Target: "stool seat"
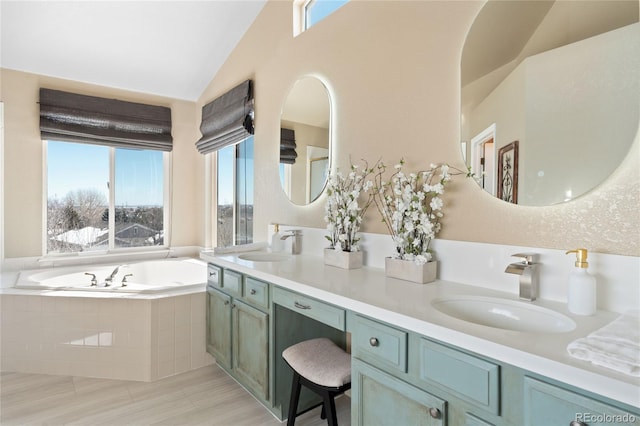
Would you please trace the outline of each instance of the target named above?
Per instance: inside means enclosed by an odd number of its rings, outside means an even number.
[[[338,388],[346,384],[351,382],[351,356],[328,338],[316,338],[299,343],[288,348],[283,351],[282,355],[286,362],[297,372],[308,380],[321,386]]]
[[[351,356],[328,338],[316,338],[296,344],[284,350],[282,356],[285,361],[293,370],[292,389],[288,414],[287,426],[294,426],[296,416],[298,415],[297,408],[302,385],[320,395],[323,401],[322,406],[321,418],[326,418],[329,426],[337,426],[336,408],[334,398],[347,390],[351,388]]]

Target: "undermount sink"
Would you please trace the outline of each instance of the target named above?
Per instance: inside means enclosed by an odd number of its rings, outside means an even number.
[[[287,254],[279,253],[272,253],[268,252],[264,253],[262,252],[260,253],[246,253],[238,255],[238,258],[245,260],[257,262],[277,262],[287,260],[291,258],[291,256]]]
[[[444,314],[469,322],[490,327],[524,332],[557,333],[572,331],[576,326],[575,322],[569,317],[549,309],[523,302],[498,298],[468,295],[470,296],[455,296],[439,298],[432,301],[432,306]]]

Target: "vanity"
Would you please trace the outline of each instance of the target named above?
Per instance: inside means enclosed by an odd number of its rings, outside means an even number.
[[[207,348],[221,366],[280,419],[287,415],[291,373],[281,359],[282,350],[290,345],[314,337],[327,336],[352,353],[351,415],[353,425],[395,424],[460,425],[640,425],[640,393],[639,380],[571,358],[566,352],[566,344],[614,320],[616,314],[601,311],[594,317],[572,317],[561,303],[542,301],[532,302],[541,309],[549,309],[571,317],[577,323],[574,330],[552,333],[515,331],[483,326],[446,315],[432,306],[433,301],[463,296],[515,299],[511,294],[441,280],[429,285],[421,285],[385,277],[382,269],[370,267],[348,270],[325,266],[319,256],[303,255],[267,261],[242,259],[238,254],[215,255],[204,253],[200,256],[209,263],[209,277],[207,312]],[[310,407],[318,402],[311,393],[302,396],[300,407]]]

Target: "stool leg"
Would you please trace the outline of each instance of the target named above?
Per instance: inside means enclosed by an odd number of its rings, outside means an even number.
[[[295,422],[295,418],[297,414],[297,407],[299,400],[300,393],[301,389],[300,376],[295,370],[293,376],[289,410],[288,415],[287,426],[294,426]]]
[[[323,398],[324,402],[323,407],[326,415],[328,426],[337,426],[337,420],[335,403],[334,399],[334,395],[330,392],[323,393]]]
[[[324,420],[325,418],[326,420],[326,414],[325,405],[323,401],[321,412],[320,418]]]

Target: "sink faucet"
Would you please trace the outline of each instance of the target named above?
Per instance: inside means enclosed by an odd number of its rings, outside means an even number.
[[[280,240],[285,240],[292,237],[291,254],[296,255],[301,253],[301,239],[302,235],[301,230],[288,230],[282,234]]]
[[[105,287],[110,286],[114,279],[120,268],[124,268],[129,266],[125,264],[124,264],[122,265],[117,266],[107,278],[105,278]]]
[[[529,253],[519,253],[517,254],[511,255],[520,259],[522,261],[509,264],[505,270],[505,272],[515,274],[520,276],[519,281],[519,298],[528,301],[533,301],[537,298],[538,288],[538,263],[534,262],[537,260],[537,254]]]

